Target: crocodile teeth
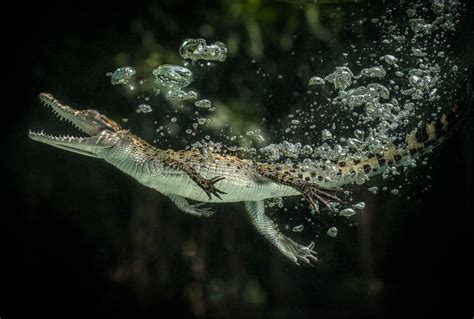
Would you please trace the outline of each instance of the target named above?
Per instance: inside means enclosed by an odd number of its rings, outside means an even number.
[[[64,122],[70,124],[80,131],[83,132],[83,130],[71,120],[67,118],[58,110],[54,107],[58,107],[56,101],[52,101],[41,99],[40,98],[40,103],[46,106],[50,107],[53,113],[59,120]],[[43,132],[44,131],[38,132],[34,132],[30,130],[29,132],[31,135],[44,137],[57,139],[58,138],[70,139],[71,140],[76,139],[80,139],[79,137],[69,136],[70,135],[64,136],[58,136],[48,135]],[[65,112],[69,112],[66,109]]]
[[[56,136],[50,134],[46,134],[43,130],[39,132],[35,132],[31,130],[29,130],[29,135],[35,136],[42,137],[55,140],[58,141],[77,141],[79,142],[84,140],[84,137],[80,137],[68,135],[64,135]]]

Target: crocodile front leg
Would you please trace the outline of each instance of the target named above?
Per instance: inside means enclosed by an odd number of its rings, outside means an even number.
[[[276,224],[269,218],[265,215],[264,208],[264,201],[257,201],[255,202],[245,202],[245,206],[251,221],[259,233],[260,233],[268,240],[279,249],[281,253],[298,265],[302,264],[312,265],[312,263],[318,261],[315,250],[313,250],[314,246],[314,242],[311,242],[307,247],[297,243],[280,232]]]
[[[175,169],[179,169],[185,172],[208,196],[210,200],[212,194],[221,200],[220,194],[226,194],[226,193],[216,188],[214,184],[226,178],[221,176],[216,176],[212,178],[207,179],[202,176],[191,166],[184,162],[174,158],[167,156],[164,160],[164,166],[169,167]]]
[[[204,217],[209,217],[211,216],[215,213],[209,209],[211,208],[205,207],[200,207],[205,204],[204,203],[200,203],[192,205],[183,197],[177,195],[171,194],[163,194],[169,197],[178,208],[179,209],[184,212],[195,216]]]

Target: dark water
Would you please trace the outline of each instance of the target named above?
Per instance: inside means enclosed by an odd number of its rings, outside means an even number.
[[[176,51],[184,38],[201,36],[233,43],[227,61],[199,72],[193,88],[215,101],[221,99],[233,107],[230,123],[238,127],[266,116],[264,125],[278,143],[285,125],[277,120],[299,107],[305,93],[300,88],[314,69],[309,59],[320,49],[329,65],[322,75],[334,66],[349,42],[368,46],[378,33],[365,24],[355,28],[349,26],[356,20],[385,14],[386,4],[376,1],[359,3],[323,1],[317,7],[306,1],[271,2],[222,0],[215,2],[200,1],[186,2],[164,1],[121,5],[52,3],[24,8],[19,2],[11,13],[17,22],[4,25],[4,51],[11,56],[5,61],[2,136],[3,183],[1,289],[7,295],[0,299],[0,318],[19,318],[31,311],[37,315],[70,317],[97,314],[124,317],[162,317],[166,310],[180,317],[327,317],[331,318],[417,316],[424,318],[437,314],[468,318],[474,315],[472,304],[473,184],[473,135],[471,114],[450,139],[429,158],[429,165],[420,165],[409,173],[410,184],[404,186],[400,197],[383,192],[373,196],[364,187],[354,189],[354,195],[367,203],[367,209],[357,219],[358,227],[341,226],[336,239],[330,239],[322,232],[317,246],[322,262],[313,269],[299,268],[285,260],[256,233],[247,220],[241,204],[215,205],[217,214],[206,220],[191,217],[178,211],[168,199],[142,186],[103,162],[54,149],[27,139],[27,128],[43,128],[53,133],[73,131],[53,118],[37,100],[38,92],[47,91],[80,108],[94,107],[114,119],[128,118],[127,128],[150,141],[157,138],[153,121],[164,121],[171,111],[162,100],[154,100],[156,107],[149,117],[136,114],[137,98],[112,85],[104,74],[122,65],[135,65],[139,75],[145,75],[161,63],[182,63]],[[473,35],[472,10],[468,7],[450,43],[455,56],[466,67],[472,66]],[[194,137],[178,132],[157,142],[159,146],[180,149],[209,133],[215,141],[223,136],[216,130]],[[182,113],[178,125],[190,126],[189,113]],[[314,239],[312,233],[302,233],[298,239],[304,242]],[[401,179],[375,184],[381,186],[400,185]],[[321,25],[311,26],[314,14],[319,15]],[[292,137],[294,142],[305,139],[303,131]],[[257,76],[259,68],[270,76]]]

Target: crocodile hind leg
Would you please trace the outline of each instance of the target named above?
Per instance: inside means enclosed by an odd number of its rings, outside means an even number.
[[[295,188],[301,192],[306,200],[310,203],[311,207],[316,211],[319,212],[319,202],[323,203],[328,209],[332,211],[333,207],[329,204],[334,201],[338,202],[342,202],[339,198],[333,194],[334,190],[327,189],[319,187],[315,184],[310,182],[303,182],[301,183],[297,183]]]
[[[318,261],[315,250],[313,250],[314,246],[314,242],[312,242],[307,246],[302,245],[297,243],[280,232],[276,224],[269,218],[265,214],[264,201],[258,201],[254,202],[245,202],[245,206],[252,223],[259,233],[260,233],[269,241],[280,250],[281,253],[298,265],[304,264],[309,265],[313,265],[313,263]]]
[[[184,212],[195,216],[204,217],[209,217],[215,213],[209,209],[211,208],[204,207],[200,207],[205,204],[204,203],[200,203],[192,205],[183,197],[177,195],[171,194],[164,194],[169,197],[178,208],[179,209]]]
[[[295,169],[286,167],[283,165],[268,163],[260,163],[256,165],[256,169],[259,174],[277,183],[292,187],[301,193],[315,211],[319,212],[319,203],[321,203],[329,209],[333,211],[333,207],[329,204],[332,202],[342,202],[338,197],[334,195],[335,190],[324,188],[313,182],[311,178],[312,175],[307,172],[300,169]]]

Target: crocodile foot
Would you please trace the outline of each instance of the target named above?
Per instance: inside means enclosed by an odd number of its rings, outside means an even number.
[[[226,192],[224,192],[216,188],[214,184],[221,180],[225,179],[225,177],[217,176],[212,178],[208,179],[203,178],[199,180],[198,185],[205,191],[209,198],[210,199],[212,198],[211,195],[215,195],[217,198],[221,199],[220,195],[218,194],[226,194]]]
[[[315,263],[319,261],[316,256],[317,252],[313,250],[316,243],[312,242],[307,246],[302,245],[297,243],[291,239],[281,234],[282,238],[280,238],[280,250],[296,264],[299,265],[303,265],[314,266],[314,262]]]
[[[301,191],[306,200],[308,201],[313,209],[319,213],[319,201],[325,206],[332,211],[333,207],[330,204],[332,201],[341,202],[343,201],[333,194],[335,192],[334,190],[324,189],[319,187],[313,183],[306,183],[301,186]]]
[[[192,215],[198,216],[201,217],[208,217],[212,216],[215,212],[210,209],[212,208],[206,207],[200,207],[206,204],[204,203],[197,203],[199,204],[190,205],[186,212]]]

